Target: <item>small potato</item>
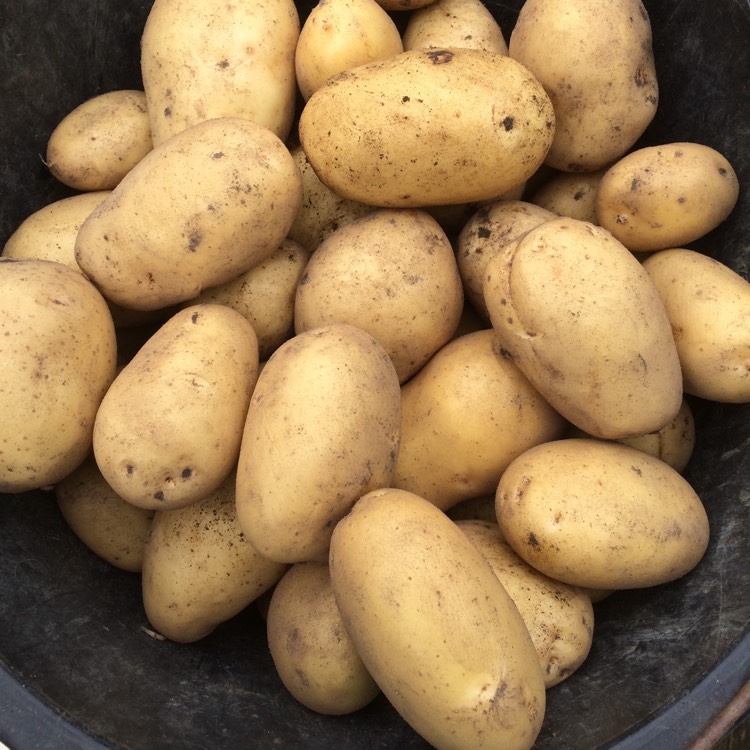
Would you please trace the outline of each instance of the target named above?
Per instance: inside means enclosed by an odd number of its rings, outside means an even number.
[[[81,541],[96,554],[115,567],[131,572],[141,573],[145,545],[155,511],[139,508],[119,497],[105,481],[91,455],[75,470],[55,486],[55,495],[58,506],[67,524]]]
[[[509,54],[533,72],[549,95],[554,106],[556,122],[555,138],[544,162],[549,166],[565,172],[589,172],[607,167],[631,148],[648,126],[656,113],[659,93],[654,60],[650,19],[641,0],[605,0],[593,3],[587,0],[525,0],[509,40]]]
[[[422,8],[415,10],[410,16],[403,34],[404,50],[424,48],[441,49],[461,47],[480,49],[507,55],[508,47],[496,19],[481,0],[438,0]]]
[[[302,97],[305,101],[333,75],[357,66],[403,52],[401,35],[392,18],[375,0],[321,0],[311,10],[301,30],[296,48],[295,63],[297,80]]]
[[[402,208],[467,203],[494,199],[528,179],[542,163],[554,136],[555,120],[551,101],[536,78],[521,64],[507,56],[482,50],[458,48],[450,50],[412,50],[352,69],[331,78],[309,98],[300,115],[299,137],[308,159],[322,181],[341,197],[381,207]]]
[[[117,494],[138,507],[159,510],[169,510],[186,506],[201,499],[220,485],[236,465],[245,416],[258,373],[257,339],[250,323],[239,313],[223,305],[203,303],[180,310],[158,329],[117,376],[107,392],[96,415],[93,440],[94,456],[103,476]]]
[[[590,651],[594,630],[594,615],[592,601],[585,591],[545,576],[522,560],[504,540],[497,523],[476,520],[464,521],[456,522],[461,530],[481,552],[516,605],[528,629],[540,659],[546,688],[550,688],[568,678],[584,662]]]
[[[556,218],[554,213],[528,202],[520,200],[498,200],[490,203],[477,210],[464,225],[458,237],[456,251],[457,264],[467,298],[475,308],[485,319],[489,320],[489,314],[484,298],[484,287],[485,270],[490,258],[509,242],[544,222]]]
[[[439,225],[426,211],[415,209],[380,209],[340,228],[326,239],[311,256],[297,289],[294,310],[295,332],[300,333],[321,326],[345,322],[365,330],[379,342],[391,358],[401,383],[413,376],[437,350],[451,339],[459,323],[463,309],[463,292],[452,245]]]
[[[82,274],[63,264],[47,260],[0,258],[0,361],[4,367],[0,396],[0,493],[13,493],[49,487],[62,480],[81,464],[91,450],[94,420],[103,398],[115,375],[116,359],[116,336],[111,314],[103,297]]]
[[[542,224],[503,248],[487,265],[484,291],[485,299],[501,349],[509,356],[540,393],[562,416],[592,436],[615,439],[639,435],[658,430],[675,418],[683,400],[682,375],[669,321],[657,290],[640,262],[606,230],[574,219],[560,218]]]
[[[264,555],[280,562],[325,561],[333,528],[363,493],[391,483],[399,444],[400,424],[400,388],[394,366],[382,346],[366,331],[348,324],[335,324],[300,333],[280,346],[261,370],[247,413],[237,471],[237,517],[250,542]]]
[[[369,672],[398,713],[432,746],[449,750],[530,749],[541,727],[545,709],[546,695],[539,657],[518,609],[479,550],[445,514],[423,498],[402,490],[385,488],[364,495],[334,529],[330,551],[330,572],[335,598],[348,632]]]
[[[530,202],[539,206],[560,216],[565,216],[592,223],[597,224],[596,205],[597,188],[605,170],[599,170],[594,172],[576,173],[557,173],[542,183],[534,192],[530,198]]]
[[[93,97],[80,105],[63,118],[53,131],[47,144],[46,163],[51,173],[60,181],[72,188],[84,191],[112,190],[122,179],[152,148],[152,142],[145,93],[139,90],[115,90]]]
[[[602,177],[597,190],[595,204],[597,223],[609,231],[634,253],[681,247],[705,235],[728,217],[738,200],[739,190],[737,175],[728,160],[714,149],[698,143],[671,143],[639,149],[625,156],[607,170]]]
[[[252,325],[258,340],[259,357],[261,361],[266,360],[276,348],[293,334],[294,302],[297,285],[310,255],[302,246],[287,238],[268,259],[226,284],[204,290],[191,304],[210,303],[225,304],[243,315]]]
[[[189,507],[175,510],[156,512],[144,551],[142,582],[143,605],[149,622],[158,633],[171,640],[184,643],[194,642],[208,635],[221,623],[236,615],[270,588],[282,577],[288,566],[270,561],[259,554],[247,540],[238,525],[235,510],[235,478],[233,472],[220,486]]]
[[[312,710],[326,715],[341,715],[354,712],[370,703],[380,692],[356,651],[353,643],[346,630],[333,593],[327,562],[305,562],[293,565],[275,586],[267,614],[267,636],[269,649],[276,669],[284,685],[297,700]]]
[[[514,461],[503,474],[496,492],[497,521],[504,537],[519,556],[536,569],[550,577],[572,585],[598,589],[625,589],[658,585],[684,576],[698,564],[706,550],[709,537],[709,522],[701,501],[688,482],[677,472],[659,459],[620,443],[583,439],[563,439],[532,448]]]
[[[82,224],[76,240],[75,251],[78,264],[110,301],[137,310],[156,310],[193,299],[205,288],[225,283],[267,259],[284,240],[301,202],[301,180],[295,163],[285,145],[269,130],[249,120],[235,117],[213,119],[197,124],[154,148],[122,181]]]
[[[501,356],[494,346],[494,332],[488,329],[460,337],[440,349],[417,375],[402,387],[401,443],[392,486],[407,490],[428,500],[444,511],[463,500],[493,492],[504,470],[513,459],[534,445],[561,437],[567,423],[539,394],[515,365]]]
[[[660,295],[670,321],[681,366],[685,392],[712,401],[731,403],[746,403],[750,401],[750,283],[731,268],[701,253],[683,248],[674,248],[657,252],[645,260],[643,265]]]

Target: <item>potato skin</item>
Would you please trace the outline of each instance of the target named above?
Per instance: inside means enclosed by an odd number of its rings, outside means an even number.
[[[289,563],[326,559],[332,528],[360,496],[369,490],[390,484],[398,450],[400,427],[400,392],[397,374],[384,348],[367,332],[349,324],[330,324],[299,334],[280,346],[261,370],[247,413],[237,471],[237,513],[240,524],[252,544],[268,558]]]
[[[218,118],[197,124],[151,150],[84,222],[76,239],[75,251],[78,264],[109,300],[125,307],[151,311],[194,299],[202,289],[227,282],[268,258],[284,240],[301,201],[301,178],[287,147],[268,129],[242,118]]]
[[[364,495],[335,529],[331,541],[329,564],[335,598],[348,631],[362,659],[381,690],[404,719],[434,747],[449,750],[496,748],[531,749],[542,723],[546,697],[539,660],[526,627],[516,607],[480,552],[446,515],[425,499],[403,490],[384,488]]]
[[[745,403],[750,401],[750,283],[731,268],[701,253],[684,248],[673,248],[653,253],[643,264],[664,303],[672,328],[683,375],[684,389],[687,393],[713,401],[729,403]]]
[[[55,485],[81,464],[91,449],[95,415],[116,372],[116,341],[113,321],[105,300],[92,284],[80,273],[63,264],[45,260],[0,258],[0,356],[5,374],[0,396],[0,493],[22,492]]]
[[[682,375],[669,321],[656,288],[638,260],[606,230],[574,219],[561,218],[539,225],[492,257],[486,269],[484,292],[492,323],[501,347],[549,403],[566,419],[593,436],[608,438],[630,437],[658,430],[674,418],[682,403]]]
[[[218,487],[231,472],[237,461],[245,416],[259,369],[257,339],[250,323],[239,313],[223,305],[203,303],[178,311],[156,331],[117,376],[107,392],[96,415],[93,442],[94,455],[104,478],[121,497],[139,507],[160,510],[180,508],[197,501]]]
[[[625,589],[658,585],[682,577],[696,566],[706,550],[709,538],[709,522],[700,498],[681,475],[659,459],[620,443],[583,439],[563,439],[534,447],[513,461],[501,478],[496,495],[496,517],[503,536],[521,558],[547,576],[572,585],[595,589]]]
[[[703,144],[680,142],[642,148],[627,154],[605,172],[597,189],[595,204],[597,223],[608,230],[633,252],[644,252],[684,246],[705,235],[728,217],[738,200],[739,188],[737,176],[731,164],[721,153]]]
[[[551,102],[537,80],[524,66],[506,56],[480,50],[456,49],[448,50],[413,50],[336,75],[310,97],[300,116],[299,133],[301,143],[319,178],[341,197],[381,207],[417,207],[454,204],[494,199],[525,180],[538,169],[551,143],[555,125]]]

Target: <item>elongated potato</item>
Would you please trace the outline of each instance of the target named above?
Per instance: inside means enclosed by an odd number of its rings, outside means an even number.
[[[141,69],[154,145],[158,145],[176,133],[205,120],[220,117],[242,117],[269,129],[284,141],[289,134],[293,118],[297,87],[294,65],[294,56],[300,28],[298,12],[294,0],[249,0],[239,3],[207,3],[200,0],[155,0],[149,12],[141,40]]]
[[[545,708],[545,691],[540,662],[528,631],[516,607],[478,549],[448,517],[428,501],[406,491],[388,488],[367,493],[335,528],[330,549],[330,572],[335,598],[350,637],[373,678],[402,717],[434,747],[449,750],[502,748],[523,750],[531,748],[541,726]]]
[[[456,49],[448,50],[413,50],[336,75],[310,97],[300,116],[299,136],[306,155],[321,180],[342,197],[382,207],[413,207],[454,204],[494,199],[528,179],[540,167],[552,140],[556,124],[551,102],[539,82],[523,65],[506,56],[481,50]]]

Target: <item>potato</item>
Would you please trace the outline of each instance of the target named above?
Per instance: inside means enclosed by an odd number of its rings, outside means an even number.
[[[553,138],[555,123],[551,102],[536,78],[522,65],[506,56],[480,50],[457,49],[449,50],[413,50],[336,75],[310,97],[300,115],[299,136],[307,157],[320,179],[341,197],[381,207],[417,207],[454,204],[493,199],[523,182],[541,165]]]
[[[554,106],[556,125],[555,137],[545,161],[547,165],[565,172],[590,172],[606,167],[627,152],[644,132],[656,113],[659,91],[654,61],[650,20],[641,0],[611,0],[595,3],[585,0],[525,0],[509,40],[509,54],[530,69],[544,87]]]
[[[477,210],[464,225],[457,238],[456,249],[457,264],[467,298],[482,317],[489,320],[489,314],[484,298],[484,284],[485,270],[490,258],[500,250],[504,245],[542,223],[557,217],[552,212],[522,200],[501,200],[491,202]]]
[[[117,494],[138,507],[160,510],[169,510],[186,506],[201,499],[220,485],[236,465],[245,416],[258,372],[257,339],[250,323],[236,311],[219,304],[202,304],[180,310],[158,329],[117,376],[102,401],[94,424],[93,449],[97,464],[105,479]]]
[[[593,172],[577,173],[568,173],[562,172],[555,174],[545,181],[535,190],[530,198],[530,202],[556,214],[560,216],[565,216],[592,223],[597,224],[596,207],[596,195],[598,186],[605,170],[598,170]]]
[[[713,401],[731,403],[745,403],[750,401],[750,283],[729,267],[701,253],[684,248],[672,248],[655,253],[645,260],[643,265],[661,297],[671,324],[682,371],[684,392]]]
[[[463,500],[494,492],[501,475],[511,461],[531,446],[563,436],[567,423],[539,394],[515,365],[501,356],[494,346],[494,332],[488,329],[457,338],[438,351],[419,373],[402,387],[401,443],[392,485],[419,495],[445,510]]]
[[[464,47],[484,50],[504,55],[508,55],[508,47],[496,19],[481,0],[438,0],[411,13],[402,37],[405,50],[423,48],[440,49]]]
[[[77,262],[108,299],[122,306],[140,310],[158,309],[196,298],[203,288],[224,284],[270,257],[286,236],[301,201],[301,182],[298,170],[287,148],[270,130],[242,118],[218,118],[190,127],[148,153],[81,226],[75,245]]]
[[[152,148],[152,142],[145,93],[139,90],[115,90],[98,95],[82,103],[63,118],[50,135],[47,146],[45,163],[52,174],[65,185],[81,191],[100,191],[113,189],[122,179]]]
[[[139,573],[142,568],[144,549],[155,511],[137,507],[119,497],[105,481],[91,454],[83,463],[55,486],[56,501],[61,513],[68,525],[80,540],[97,555],[112,565],[126,571]]]
[[[304,705],[316,712],[331,715],[342,715],[356,711],[370,703],[380,692],[356,651],[354,645],[345,628],[333,594],[327,562],[302,562],[292,566],[274,588],[267,616],[267,636],[269,649],[278,675],[291,694]]]
[[[276,348],[293,334],[294,302],[297,285],[310,255],[300,244],[287,238],[268,259],[231,281],[219,286],[203,290],[190,304],[211,303],[225,304],[243,315],[252,325],[258,340],[259,357],[261,361],[266,360]]]
[[[365,494],[334,530],[330,550],[330,574],[336,601],[351,639],[374,680],[401,716],[434,747],[449,750],[496,748],[531,749],[544,718],[545,690],[540,663],[528,631],[516,607],[478,549],[445,514],[423,498],[402,490],[386,488]]]
[[[263,555],[280,562],[325,561],[333,527],[361,495],[375,488],[390,484],[398,450],[400,429],[400,391],[397,374],[385,350],[369,333],[349,324],[332,324],[301,333],[280,346],[261,370],[247,413],[237,471],[237,518],[249,540]]]
[[[560,218],[544,223],[503,248],[487,265],[484,293],[493,326],[503,351],[511,358],[541,394],[565,418],[592,436],[607,438],[633,437],[660,429],[674,418],[682,404],[682,375],[669,321],[654,284],[638,260],[606,230],[574,219]]]
[[[4,374],[0,396],[0,493],[17,493],[51,486],[62,480],[82,463],[91,449],[94,420],[101,401],[115,374],[116,358],[116,339],[112,318],[105,301],[93,285],[79,273],[65,265],[47,260],[0,258],[0,353]]]
[[[481,552],[517,607],[528,629],[540,660],[546,688],[553,687],[566,679],[582,665],[590,651],[594,630],[594,615],[592,601],[585,591],[545,576],[522,560],[505,541],[497,523],[477,520],[465,520],[456,522],[459,528]]]
[[[375,0],[321,0],[311,10],[301,30],[296,48],[295,63],[297,82],[302,96],[305,101],[333,75],[360,65],[389,57],[404,51],[401,36],[392,18]]]
[[[634,253],[679,247],[690,243],[708,233],[728,217],[738,200],[739,190],[737,175],[727,159],[711,147],[699,143],[679,142],[641,148],[628,154],[608,169],[602,177],[595,198],[597,223],[608,230]]]
[[[294,310],[295,332],[300,333],[316,327],[338,323],[349,323],[367,331],[380,343],[391,358],[401,384],[415,374],[438,349],[450,340],[459,323],[463,309],[463,292],[452,246],[436,220],[421,209],[380,209],[340,228],[326,239],[311,256],[297,289]]]
[[[142,578],[142,593],[144,609],[149,622],[158,633],[171,640],[186,643],[194,642],[210,634],[218,625],[236,615],[276,583],[287,570],[287,566],[268,560],[259,554],[247,540],[238,525],[235,510],[235,476],[231,473],[222,484],[189,507],[155,513],[150,534],[145,545]]]
[[[709,522],[701,501],[690,485],[679,473],[657,458],[620,443],[583,439],[564,439],[533,447],[513,461],[501,478],[496,492],[496,516],[503,536],[520,557],[542,573],[568,584],[597,589],[625,589],[659,585],[684,576],[699,563],[708,545]]]
[[[241,3],[206,3],[199,0],[156,0],[151,7],[141,37],[141,70],[154,145],[158,145],[176,133],[205,120],[222,117],[239,117],[250,120],[270,130],[283,141],[289,135],[293,120],[297,89],[294,62],[295,51],[300,29],[299,15],[294,0],[276,0],[270,3],[253,0]]]

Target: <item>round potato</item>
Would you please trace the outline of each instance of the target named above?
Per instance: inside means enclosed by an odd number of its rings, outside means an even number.
[[[117,494],[138,507],[159,510],[169,510],[186,506],[201,499],[220,485],[233,469],[237,461],[245,416],[258,373],[257,339],[250,323],[239,313],[224,305],[202,304],[180,310],[158,329],[119,373],[107,392],[96,415],[93,440],[94,456],[103,476]]]
[[[306,100],[333,75],[357,66],[389,57],[404,51],[401,36],[392,18],[375,0],[321,0],[310,12],[301,30],[296,48],[295,61],[297,80],[302,97]]]
[[[46,164],[52,174],[63,183],[77,190],[98,191],[113,189],[132,168],[153,148],[145,92],[138,90],[115,90],[96,96],[84,102],[63,118],[50,135],[46,152]]]
[[[534,445],[561,437],[568,424],[540,395],[512,362],[502,357],[494,346],[494,331],[487,329],[455,339],[440,349],[417,375],[402,387],[401,443],[392,486],[407,490],[428,500],[444,511],[463,500],[493,492],[504,470],[513,459]]]
[[[746,403],[750,401],[750,283],[731,268],[701,253],[683,248],[674,248],[654,253],[643,263],[664,304],[671,325],[682,370],[684,389],[687,393],[713,401],[731,403]]]
[[[91,450],[94,421],[101,402],[116,372],[116,336],[111,314],[105,301],[93,285],[80,273],[65,265],[51,261],[31,259],[20,260],[0,257],[0,356],[4,374],[0,398],[0,493],[15,493],[51,486],[63,479],[81,464]]]
[[[705,509],[692,487],[679,473],[657,458],[620,443],[585,439],[564,439],[533,447],[516,459],[505,471],[496,491],[496,516],[503,536],[519,556],[536,569],[550,577],[572,585],[596,589],[625,589],[658,585],[684,576],[698,564],[706,550],[709,537],[709,524]]]
[[[594,172],[574,173],[568,173],[562,172],[555,174],[546,180],[535,190],[530,198],[530,202],[556,214],[560,216],[565,216],[592,223],[597,224],[596,205],[597,188],[605,170],[599,170]]]
[[[341,227],[327,238],[311,256],[297,289],[294,310],[295,331],[299,333],[321,326],[337,323],[348,323],[367,331],[380,343],[391,358],[401,383],[413,376],[437,350],[451,339],[459,323],[463,309],[463,291],[452,246],[437,221],[426,212],[418,209],[380,209]]]
[[[511,750],[530,750],[543,722],[546,696],[542,672],[536,650],[518,610],[481,553],[451,519],[429,502],[404,490],[385,488],[364,495],[334,529],[330,551],[330,572],[335,598],[350,637],[372,677],[401,716],[434,747],[450,750],[504,748]]]
[[[714,149],[698,143],[672,143],[638,149],[625,156],[607,170],[599,183],[595,200],[597,223],[609,231],[634,253],[681,247],[703,236],[727,218],[738,201],[739,189],[737,176],[729,161]]]
[[[682,375],[669,321],[655,286],[638,260],[606,230],[574,219],[560,218],[546,222],[509,244],[490,260],[486,269],[484,293],[493,327],[502,348],[542,395],[566,419],[593,436],[608,438],[632,437],[660,429],[674,418],[682,404]]]
[[[296,699],[312,710],[326,715],[342,715],[356,711],[370,703],[380,692],[356,651],[353,643],[346,630],[335,600],[327,562],[302,562],[292,566],[274,588],[267,615],[267,636],[269,649],[277,672],[285,686]]]
[[[509,57],[481,50],[454,49],[450,50],[411,50],[334,76],[309,99],[300,115],[299,130],[300,142],[319,178],[341,197],[381,207],[425,207],[494,199],[529,178],[543,162],[556,128],[552,104],[539,82],[524,66]]]
[[[136,507],[118,496],[105,481],[91,455],[81,465],[55,486],[55,497],[61,513],[68,525],[80,540],[97,555],[116,567],[131,572],[141,573],[145,546],[155,511]]]

